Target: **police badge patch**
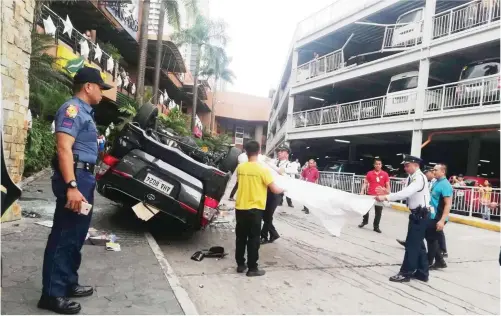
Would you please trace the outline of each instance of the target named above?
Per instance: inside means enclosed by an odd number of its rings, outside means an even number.
[[[77,115],[79,110],[77,106],[73,105],[69,105],[66,109],[66,111],[65,116],[69,118],[75,118]]]

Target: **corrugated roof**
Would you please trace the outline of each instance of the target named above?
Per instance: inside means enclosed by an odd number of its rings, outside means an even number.
[[[215,99],[216,104],[215,109],[215,116],[248,121],[262,121],[266,122],[268,121],[271,108],[271,100],[268,98],[251,95],[235,92],[217,92]]]

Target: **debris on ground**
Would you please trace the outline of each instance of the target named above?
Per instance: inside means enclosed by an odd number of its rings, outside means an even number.
[[[200,288],[204,288],[204,285],[202,284],[199,285]]]
[[[202,261],[205,257],[210,258],[216,258],[216,260],[222,259],[229,254],[225,252],[225,251],[224,247],[219,246],[215,246],[208,249],[204,249],[200,251],[196,251],[191,257],[192,260],[197,261]]]
[[[121,251],[121,249],[120,244],[113,242],[110,242],[106,243],[106,250],[111,251]]]
[[[50,228],[52,228],[53,224],[53,221],[51,220],[45,220],[47,221],[36,222],[35,224]]]
[[[31,211],[27,211],[23,210],[21,213],[22,217],[29,218],[41,218],[41,215],[35,212]]]

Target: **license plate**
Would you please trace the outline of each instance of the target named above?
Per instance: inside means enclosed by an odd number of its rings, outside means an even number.
[[[168,195],[170,194],[174,186],[171,184],[151,174],[147,174],[146,178],[144,179],[144,183]]]

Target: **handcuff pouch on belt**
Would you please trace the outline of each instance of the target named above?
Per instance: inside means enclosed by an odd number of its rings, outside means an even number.
[[[92,165],[92,171],[91,171],[83,165],[81,165],[86,163],[84,163],[79,161],[79,155],[75,154],[73,154],[74,168],[73,168],[75,173],[76,171],[76,169],[79,168],[85,169],[93,173],[94,166],[95,165],[87,164],[90,168]],[[58,159],[57,152],[56,155],[53,156],[51,163],[51,165],[54,171],[60,172],[59,160]]]
[[[416,222],[423,219],[426,219],[428,216],[429,211],[427,207],[419,206],[418,208],[414,209],[411,210],[411,213],[410,218]]]

